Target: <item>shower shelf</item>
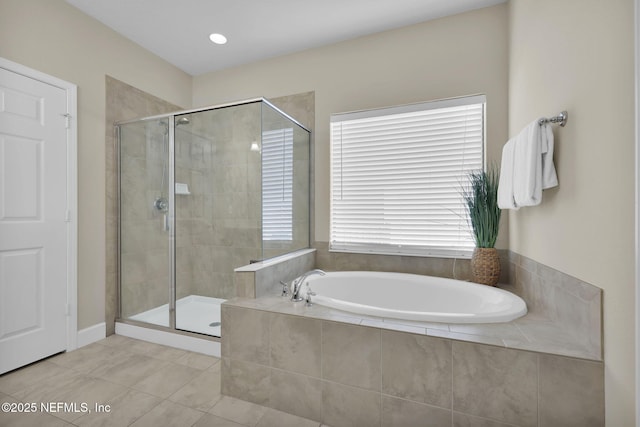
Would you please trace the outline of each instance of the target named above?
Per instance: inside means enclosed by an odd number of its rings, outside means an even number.
[[[191,194],[188,187],[188,184],[184,183],[177,183],[176,181],[175,186],[175,194],[178,195],[189,195]]]

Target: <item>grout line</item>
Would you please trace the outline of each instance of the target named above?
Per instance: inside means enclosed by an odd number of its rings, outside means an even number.
[[[324,395],[324,373],[323,369],[324,363],[324,344],[323,346],[324,338],[324,326],[325,322],[322,320],[320,320],[320,382],[320,423],[321,427],[325,420]]]
[[[455,343],[454,342],[450,342],[451,356],[451,396],[450,398],[451,402],[450,406],[451,416],[451,426],[455,425],[454,424],[454,347]]]
[[[432,403],[427,403],[423,401],[420,401],[414,400],[404,397],[397,396],[385,393],[381,393],[382,397],[387,397],[396,400],[398,400],[418,405],[423,406],[440,409],[446,410],[450,412],[451,412],[451,408],[447,407],[440,406]],[[346,387],[350,387],[352,386],[348,386]]]
[[[493,418],[490,418],[474,414],[467,413],[459,411],[451,411],[453,412],[470,417],[476,419],[485,421],[489,421],[493,423],[498,423],[502,426],[509,427],[520,427],[520,425],[516,425],[508,422]]]
[[[272,313],[268,313],[268,332],[267,336],[268,340],[268,352],[269,352],[267,361],[268,365],[268,383],[267,408],[273,408],[272,399],[272,366],[271,368],[272,362],[271,358],[272,352],[272,318],[276,315]],[[262,419],[266,415],[266,411],[265,414],[259,419]],[[256,425],[260,422],[258,421]]]
[[[537,368],[536,375],[536,426],[540,426],[540,354],[536,355]]]
[[[382,345],[382,334],[383,330],[378,328],[379,340],[379,370],[380,374],[379,383],[379,388],[380,392],[379,399],[379,419],[380,427],[382,427],[383,413],[383,405],[382,401],[383,395],[383,375],[382,356],[383,352]]]

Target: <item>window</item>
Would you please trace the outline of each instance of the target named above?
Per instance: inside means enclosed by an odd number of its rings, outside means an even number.
[[[291,241],[293,229],[293,208],[292,203],[293,181],[293,128],[287,128],[269,131],[264,131],[262,135],[262,171],[263,241]]]
[[[483,165],[485,95],[474,96],[349,113],[331,115],[331,212],[330,251],[435,256],[467,257],[471,255],[474,245],[460,192],[469,171],[482,169]]]

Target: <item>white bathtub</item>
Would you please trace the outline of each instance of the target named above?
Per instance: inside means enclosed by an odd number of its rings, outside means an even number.
[[[518,296],[502,289],[457,280],[411,274],[359,271],[350,272],[329,272],[324,276],[315,275],[308,278],[302,292],[305,297],[308,287],[317,295],[312,297],[313,303],[350,312],[387,318],[433,322],[456,323],[488,323],[507,322],[525,315],[527,311],[525,302]]]

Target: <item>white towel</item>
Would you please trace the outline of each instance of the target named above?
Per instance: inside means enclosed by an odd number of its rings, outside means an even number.
[[[542,188],[546,189],[554,187],[558,185],[557,175],[553,161],[554,147],[554,138],[550,124],[547,123],[543,125],[543,134],[546,140],[546,146],[543,144],[542,159]]]
[[[541,127],[536,120],[528,125],[520,132],[516,138],[516,143],[514,159],[513,184],[514,198],[515,202],[518,207],[527,206],[533,206],[540,203],[542,196],[542,152]]]
[[[499,207],[509,209],[517,209],[523,206],[534,206],[540,204],[542,197],[542,190],[558,185],[553,159],[554,142],[551,127],[548,123],[539,126],[539,119],[528,125],[514,138],[507,143],[503,149],[503,160],[499,188]],[[513,203],[509,198],[508,192],[512,192]],[[510,166],[508,159],[513,159]],[[505,156],[507,160],[505,165]]]
[[[512,139],[507,142],[503,148],[499,181],[498,192],[498,206],[502,209],[518,209],[518,207],[515,203],[513,189],[513,172],[515,156],[515,139]]]

